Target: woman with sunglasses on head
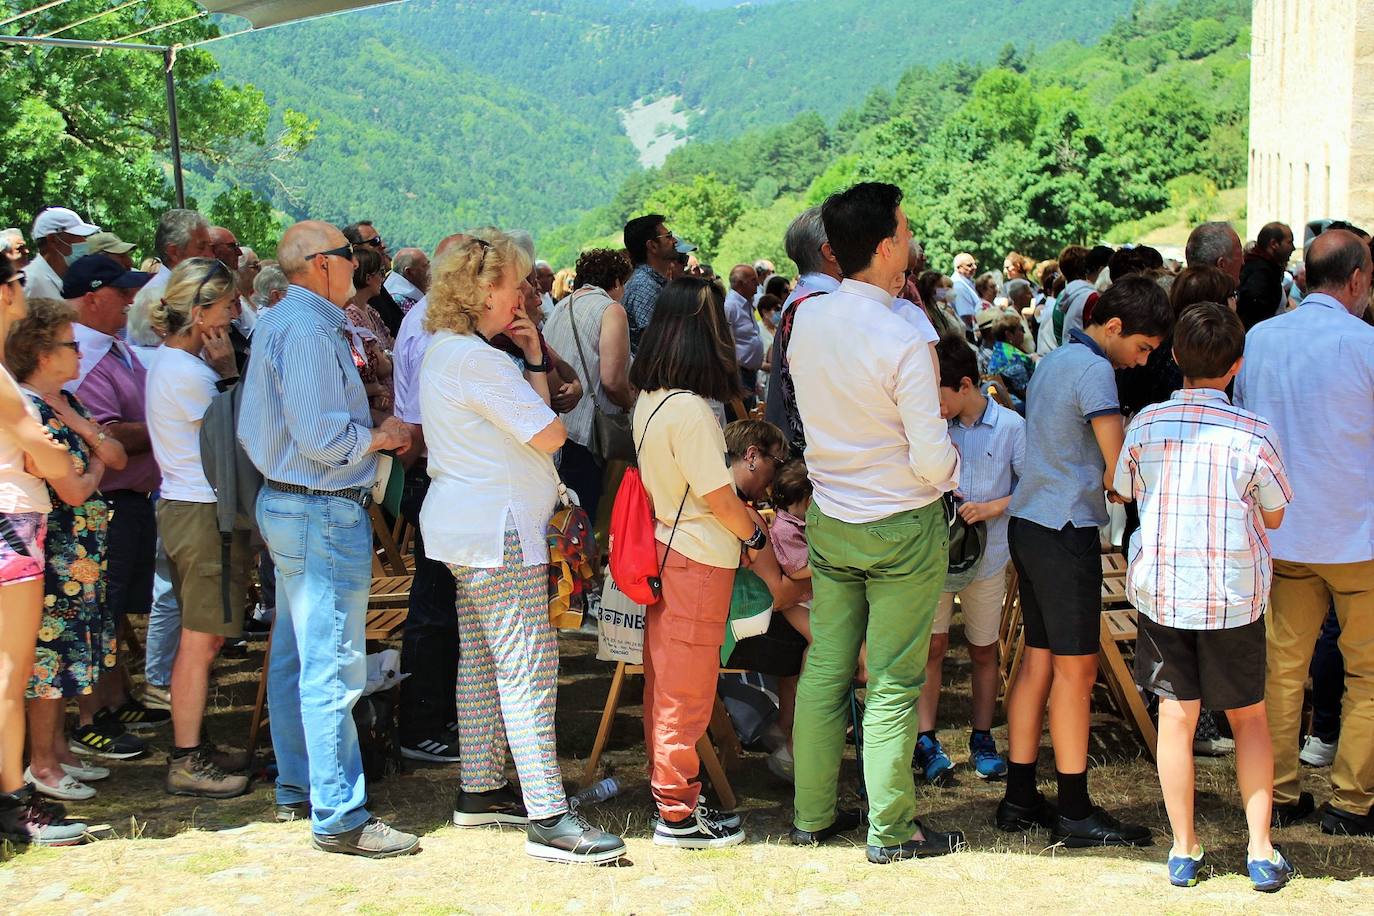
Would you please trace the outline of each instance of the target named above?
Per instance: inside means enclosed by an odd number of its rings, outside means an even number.
[[[248,789],[249,777],[232,773],[247,764],[242,756],[218,751],[204,737],[202,728],[210,670],[226,638],[241,636],[252,559],[248,531],[233,531],[225,569],[215,492],[206,478],[200,448],[200,425],[214,397],[238,380],[229,330],[236,293],[233,275],[217,260],[193,257],[176,266],[150,315],[151,325],[163,338],[162,351],[147,375],[146,404],[149,438],[163,476],[157,508],[158,529],[170,562],[173,586],[181,611],[181,634],[170,683],[173,743],[165,788],[172,794],[217,798],[235,797]]]
[[[419,517],[426,555],[447,565],[454,578],[460,647],[457,686],[458,729],[462,753],[459,790],[452,815],[456,826],[520,825],[526,828],[525,853],[539,859],[586,864],[609,862],[626,854],[622,839],[591,826],[567,803],[556,751],[557,639],[550,625],[547,527],[557,501],[557,476],[549,457],[567,441],[566,427],[551,409],[550,357],[524,307],[530,257],[506,234],[482,229],[482,233],[450,248],[435,260],[424,328],[433,334],[420,372],[420,402],[432,482]],[[508,741],[521,789],[513,790],[504,775]],[[519,350],[523,364],[491,342],[500,334]]]
[[[30,763],[24,777],[40,795],[79,802],[96,794],[87,783],[109,776],[107,768],[86,764],[72,752],[64,726],[67,699],[75,699],[84,719],[92,719],[100,705],[94,694],[95,683],[110,672],[116,662],[115,625],[105,603],[105,562],[109,508],[98,487],[106,466],[121,470],[127,461],[123,447],[100,427],[76,397],[62,388],[78,376],[81,352],[72,327],[78,312],[68,301],[37,298],[29,303],[28,315],[12,328],[5,357],[54,438],[70,450],[73,473],[47,482],[51,510],[47,518],[43,609],[35,661],[27,693]]]
[[[393,337],[377,310],[369,304],[380,292],[387,273],[384,260],[378,248],[363,244],[354,246],[354,293],[345,309],[347,323],[345,328],[350,337],[355,363],[367,392],[374,421],[378,423],[393,412],[394,400],[392,351],[394,347]]]
[[[75,472],[70,452],[47,433],[35,405],[26,397],[8,370],[0,371],[0,658],[0,838],[18,844],[64,845],[80,842],[86,826],[65,821],[65,811],[40,796],[25,784],[23,758],[25,732],[24,693],[32,672],[44,593],[46,516],[52,505],[42,479],[61,480]],[[0,348],[7,341],[10,329],[27,315],[22,271],[16,271],[11,261],[0,257]]]

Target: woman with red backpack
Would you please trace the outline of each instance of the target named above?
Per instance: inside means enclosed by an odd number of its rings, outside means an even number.
[[[685,277],[670,282],[660,293],[652,320],[642,337],[629,380],[639,392],[633,423],[643,484],[652,503],[662,591],[646,612],[644,651],[645,681],[644,717],[652,791],[658,810],[653,843],[684,848],[711,848],[735,845],[745,839],[739,816],[714,811],[702,803],[696,742],[705,734],[713,707],[720,652],[742,547],[756,551],[766,546],[766,536],[740,498],[726,458],[726,442],[711,401],[723,402],[738,396],[738,374],[721,289],[703,278]],[[774,462],[774,455],[755,459]]]

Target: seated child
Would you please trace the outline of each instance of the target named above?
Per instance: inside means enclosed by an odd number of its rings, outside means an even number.
[[[1248,870],[1255,889],[1274,892],[1287,883],[1293,869],[1270,841],[1274,762],[1264,698],[1266,646],[1265,617],[1273,568],[1265,529],[1278,527],[1292,495],[1271,427],[1264,419],[1232,405],[1224,391],[1240,370],[1246,333],[1238,316],[1223,305],[1204,303],[1191,307],[1177,320],[1172,349],[1185,383],[1170,400],[1143,409],[1129,427],[1115,470],[1113,489],[1139,503],[1140,526],[1130,541],[1126,593],[1139,612],[1134,674],[1141,689],[1159,696],[1158,773],[1174,838],[1167,865],[1170,882],[1177,886],[1195,886],[1203,867],[1203,849],[1195,831],[1193,739],[1201,708],[1225,710],[1235,738],[1236,772],[1249,830]]]
[[[940,370],[940,414],[948,421],[950,437],[962,456],[958,512],[967,523],[983,522],[986,527],[985,549],[971,581],[958,591],[973,672],[973,707],[969,747],[971,764],[980,779],[1004,778],[1008,767],[991,734],[999,682],[997,651],[1009,558],[1006,511],[1020,473],[1025,451],[1025,422],[1019,414],[997,403],[980,389],[976,357],[967,345],[957,340],[942,340],[937,346]],[[919,731],[914,763],[929,783],[944,784],[955,765],[936,736],[937,716],[955,592],[944,591],[932,627],[925,682],[918,699]]]

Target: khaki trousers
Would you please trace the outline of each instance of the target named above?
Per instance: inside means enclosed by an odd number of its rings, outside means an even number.
[[[1275,804],[1293,804],[1300,793],[1299,743],[1304,687],[1315,644],[1325,617],[1333,603],[1342,629],[1338,643],[1345,660],[1345,688],[1339,744],[1332,771],[1333,806],[1348,813],[1366,815],[1374,802],[1374,560],[1340,564],[1304,564],[1275,560],[1270,609],[1267,615],[1267,651],[1266,704],[1275,757]]]

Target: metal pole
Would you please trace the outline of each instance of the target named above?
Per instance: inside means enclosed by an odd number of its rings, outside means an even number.
[[[175,48],[165,48],[164,55],[165,81],[170,132],[170,141],[176,202],[177,208],[185,208],[185,201],[179,131],[175,92],[174,67],[176,52]]]
[[[92,40],[66,39],[32,36],[0,35],[0,44],[15,44],[70,48],[105,50],[131,50],[165,52],[171,50],[170,46],[135,43],[120,43]]]

